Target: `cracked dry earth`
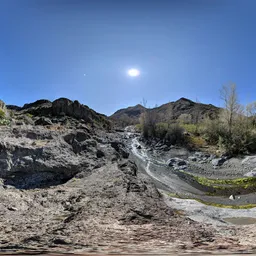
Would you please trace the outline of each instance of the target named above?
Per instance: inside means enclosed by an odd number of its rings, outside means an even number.
[[[228,226],[217,229],[210,225],[198,223],[189,219],[180,212],[169,208],[151,180],[139,170],[135,164],[128,159],[129,153],[126,147],[127,141],[123,141],[121,134],[92,130],[87,127],[72,128],[50,126],[46,127],[39,126],[1,127],[0,136],[1,145],[0,154],[0,173],[1,177],[0,194],[0,249],[2,253],[46,252],[101,253],[148,253],[159,254],[167,252],[176,252],[245,251],[255,250],[255,235],[255,225],[250,226],[250,230],[245,227]]]

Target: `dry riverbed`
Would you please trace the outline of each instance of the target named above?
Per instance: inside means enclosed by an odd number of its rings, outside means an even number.
[[[248,173],[252,173],[256,165],[256,157],[254,156],[226,159],[223,164],[213,167],[212,160],[200,162],[194,158],[196,154],[185,149],[176,147],[172,147],[168,150],[163,150],[146,146],[135,137],[132,143],[132,150],[135,160],[140,167],[152,178],[163,196],[167,205],[174,209],[181,215],[188,217],[196,222],[203,223],[215,228],[216,232],[223,237],[223,242],[230,238],[237,242],[237,244],[244,246],[256,246],[256,208],[254,208],[256,201],[256,196],[255,192],[251,193],[240,189],[237,185],[236,187],[238,194],[209,195],[202,185],[210,179],[223,184],[222,180],[229,180],[237,179],[236,183],[247,182],[245,185],[241,183],[247,189],[249,185],[255,186],[254,178],[248,178]],[[169,158],[183,160],[186,162],[186,168],[176,168],[167,166]],[[192,182],[186,177],[199,177]],[[242,208],[240,209],[229,209],[231,208]],[[222,185],[226,187],[232,185]],[[200,154],[200,152],[195,153]]]

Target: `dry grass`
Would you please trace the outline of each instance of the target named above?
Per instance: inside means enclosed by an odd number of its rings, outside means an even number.
[[[207,146],[207,143],[202,137],[198,136],[191,135],[189,138],[189,145],[190,143],[191,147],[196,148],[198,149],[203,148]]]

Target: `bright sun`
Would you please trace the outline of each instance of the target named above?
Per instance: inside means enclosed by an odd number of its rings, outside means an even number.
[[[132,77],[135,77],[140,75],[140,71],[137,69],[129,69],[128,71],[128,75]]]

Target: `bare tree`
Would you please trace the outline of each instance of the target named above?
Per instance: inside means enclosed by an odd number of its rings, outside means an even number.
[[[223,85],[222,89],[220,90],[220,94],[221,98],[224,102],[224,108],[223,117],[227,124],[228,130],[229,135],[232,136],[232,131],[234,124],[235,119],[237,115],[240,111],[240,106],[238,102],[238,99],[236,89],[236,85],[234,84],[231,84],[227,85]]]
[[[256,125],[256,102],[253,102],[249,104],[246,107],[246,114],[249,120],[250,118],[252,126],[254,128]]]
[[[200,106],[199,108],[200,100],[199,102],[198,98],[196,98],[196,106],[194,112],[194,123],[196,127],[195,132],[197,135],[198,133],[199,127],[200,115],[201,111],[200,110]]]
[[[140,120],[142,127],[143,136],[147,138],[148,137],[155,137],[156,133],[156,132],[157,114],[155,110],[148,108],[147,107],[147,102],[144,98],[142,101],[142,105],[143,105],[145,109],[140,118]]]

